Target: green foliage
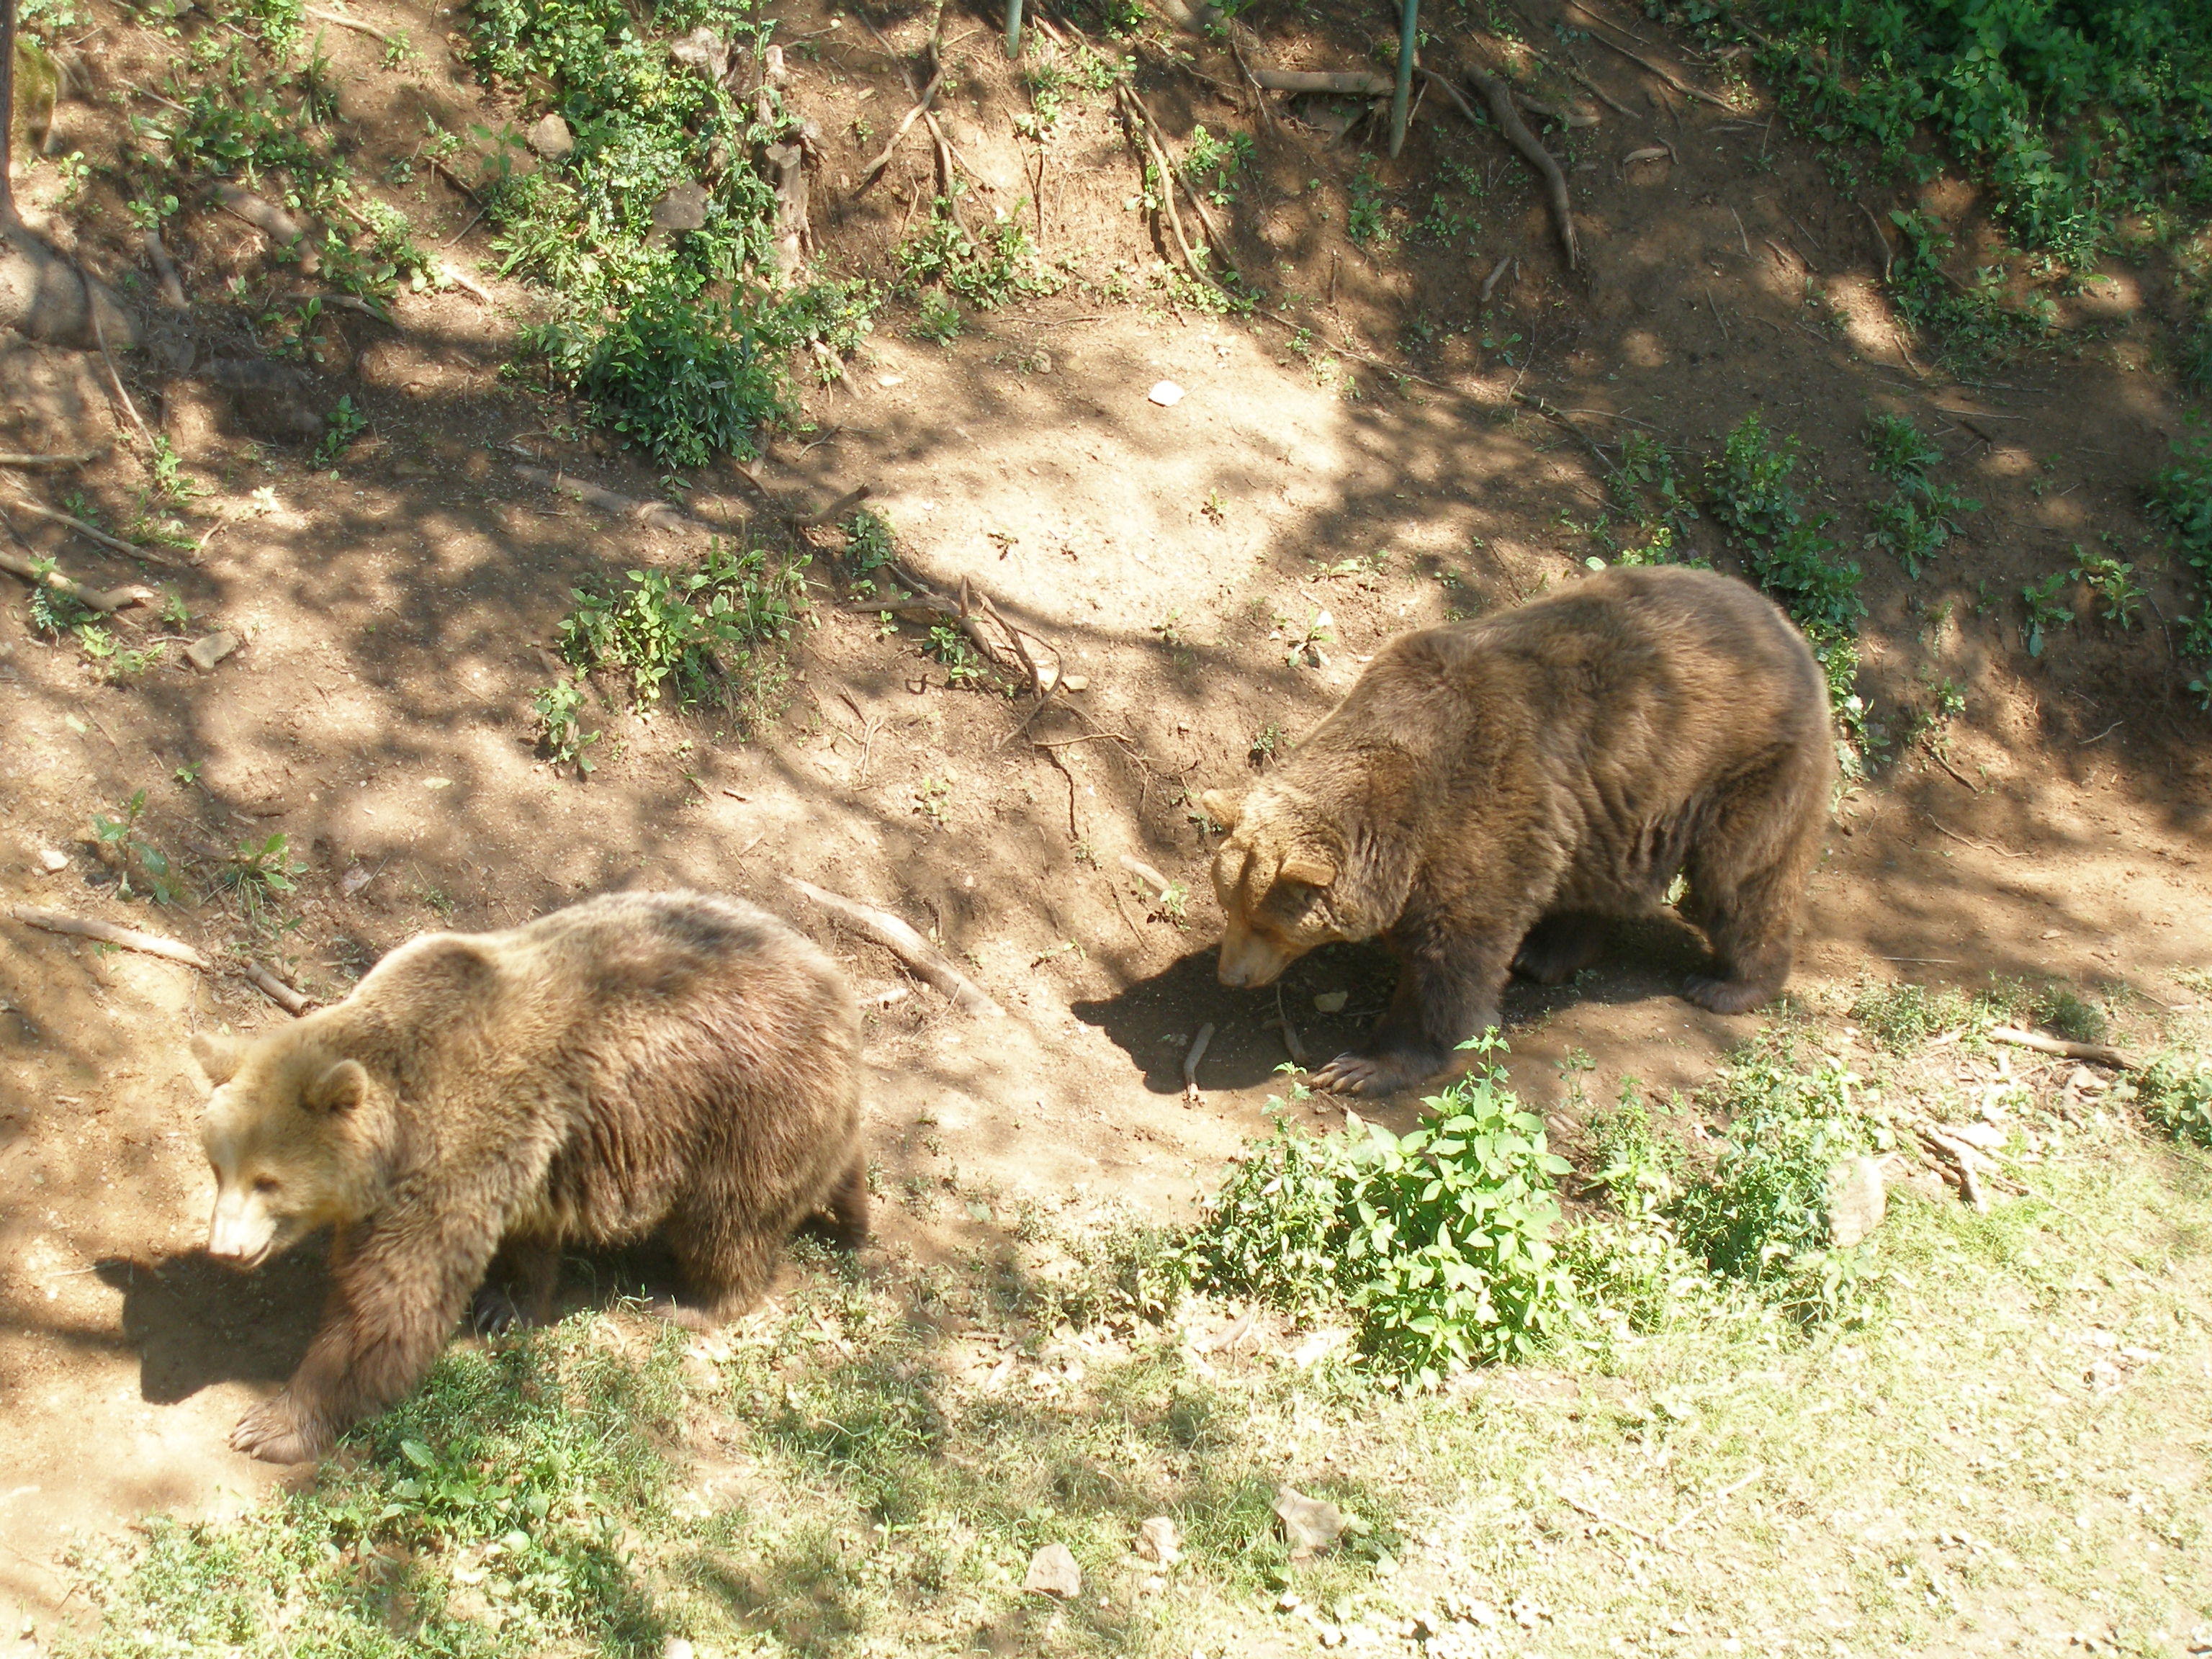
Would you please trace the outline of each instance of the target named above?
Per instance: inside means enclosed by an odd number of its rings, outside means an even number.
[[[1058,293],[1066,284],[1066,274],[1048,264],[1017,218],[1000,210],[978,232],[971,233],[957,216],[951,199],[939,196],[933,203],[929,223],[898,246],[895,258],[908,286],[914,289],[937,283],[981,310],[994,309],[1017,299]]]
[[[940,291],[933,289],[922,294],[919,303],[915,332],[916,336],[941,345],[948,345],[963,332],[963,325],[957,305],[950,296]]]
[[[634,1656],[661,1651],[666,1627],[632,1563],[625,1526],[665,1522],[672,1472],[662,1450],[672,1432],[680,1339],[672,1334],[640,1364],[606,1348],[600,1321],[584,1319],[511,1346],[447,1351],[422,1389],[353,1436],[360,1455],[328,1462],[317,1483],[226,1522],[151,1520],[129,1551],[81,1556],[100,1626],[64,1649],[115,1659],[161,1659],[180,1653],[387,1656],[586,1652]]]
[[[307,872],[308,866],[291,858],[287,835],[276,831],[258,843],[249,839],[239,842],[228,863],[216,872],[210,885],[210,897],[227,896],[246,922],[258,928],[276,929],[274,917],[284,897],[295,890],[295,878]]]
[[[927,653],[944,666],[948,684],[955,686],[971,684],[983,680],[987,671],[974,647],[956,625],[939,623],[929,627]]]
[[[541,744],[556,767],[574,764],[579,775],[587,776],[596,764],[586,751],[600,740],[603,733],[583,728],[582,717],[585,693],[581,677],[563,679],[533,692],[532,705]]]
[[[1493,1036],[1477,1041],[1477,1068],[1429,1100],[1422,1123],[1403,1138],[1370,1123],[1339,1133],[1310,1136],[1281,1124],[1238,1164],[1184,1250],[1196,1286],[1291,1307],[1318,1302],[1342,1305],[1358,1323],[1359,1352],[1381,1371],[1415,1386],[1430,1387],[1475,1364],[1528,1358],[1570,1330],[1577,1316],[1572,1286],[1550,1242],[1560,1214],[1553,1185],[1569,1165],[1548,1152],[1541,1119],[1525,1111],[1487,1055],[1499,1047]]]
[[[2148,1119],[2173,1137],[2212,1149],[2212,1058],[2172,1051],[2153,1059],[2136,1082],[2138,1097]]]
[[[98,614],[72,597],[51,585],[57,570],[57,561],[49,556],[31,555],[30,591],[27,606],[28,619],[33,629],[52,640],[92,625]]]
[[[356,408],[349,395],[343,395],[325,416],[325,431],[314,453],[314,463],[320,467],[332,465],[347,447],[368,428],[368,418]]]
[[[1802,1067],[1793,1036],[1786,1031],[1752,1044],[1729,1066],[1711,1105],[1729,1119],[1722,1149],[1710,1177],[1688,1183],[1668,1208],[1685,1247],[1722,1276],[1737,1279],[1803,1319],[1848,1315],[1861,1298],[1864,1251],[1829,1248],[1826,1216],[1830,1173],[1839,1162],[1870,1150],[1870,1133],[1851,1102],[1851,1091],[1861,1080],[1839,1059],[1820,1054]]]
[[[1352,242],[1363,246],[1386,242],[1383,198],[1372,168],[1365,168],[1354,176],[1348,187],[1346,234]]]
[[[689,299],[675,287],[663,285],[607,319],[583,324],[558,320],[525,333],[524,349],[539,353],[559,380],[573,385],[593,404],[594,416],[666,468],[698,468],[720,453],[747,459],[759,454],[758,428],[787,416],[792,405],[788,374],[763,325],[763,302],[733,295],[722,301]]]
[[[2107,1038],[2109,1021],[2104,1009],[2081,998],[2072,988],[2063,985],[2049,985],[2034,995],[2031,1003],[2033,1018],[2064,1039],[2082,1042],[2102,1042]]]
[[[708,701],[737,713],[764,718],[767,701],[785,678],[780,647],[807,609],[803,556],[783,563],[762,549],[740,552],[716,540],[701,565],[688,574],[635,568],[627,572],[627,586],[608,593],[572,589],[577,609],[558,627],[558,645],[562,658],[584,674],[606,667],[629,672],[634,706],[654,704],[671,684],[684,704]],[[541,730],[547,714],[562,712],[551,703],[540,708]]]
[[[136,896],[132,883],[135,873],[143,891],[161,905],[173,903],[178,890],[171,883],[172,862],[138,828],[149,793],[142,787],[118,806],[118,818],[94,812],[91,828],[103,862],[118,874],[118,895],[126,900]]]
[[[1866,609],[1858,593],[1860,567],[1832,557],[1837,547],[1824,533],[1834,515],[1824,514],[1808,518],[1805,500],[1790,481],[1798,463],[1799,442],[1794,436],[1773,442],[1755,412],[1729,434],[1720,455],[1707,460],[1706,482],[1712,515],[1738,540],[1759,584],[1782,603],[1808,636],[1829,679],[1832,702],[1849,714],[1858,662],[1855,641]]]
[[[1891,167],[1924,179],[1933,165],[1917,143],[1924,124],[1992,188],[1999,213],[2019,241],[2081,265],[2107,243],[2118,216],[2172,201],[2202,207],[2212,196],[2212,15],[2191,0],[1972,0],[1972,3],[1899,4],[1893,0],[1771,0],[1761,20],[1777,36],[1767,57],[1796,116],[1820,141],[1870,143]]]
[[[1987,1018],[1982,1006],[1953,988],[1932,988],[1907,982],[1894,984],[1871,984],[1862,989],[1851,1006],[1851,1016],[1866,1033],[1895,1054],[1909,1055],[1937,1034]]]
[[[2153,515],[2169,528],[2185,558],[2204,580],[2212,584],[2212,431],[2200,417],[2191,416],[2188,430],[2172,441],[2172,462],[2156,474],[2148,495]]]
[[[2068,572],[2059,571],[2024,585],[2021,592],[2027,613],[2023,626],[2023,643],[2032,659],[2041,655],[2050,634],[2057,628],[2071,624],[2076,618],[2070,602],[2062,598],[2072,579]]]
[[[1942,484],[1919,479],[1874,506],[1869,514],[1875,527],[1868,540],[1891,551],[1909,579],[1917,580],[1924,566],[1960,531],[1959,514],[1978,510],[1981,504]]]
[[[1898,484],[1917,483],[1924,477],[1929,468],[1942,459],[1941,451],[1933,447],[1909,416],[1870,410],[1863,438],[1870,468],[1879,475]]]
[[[2084,554],[2077,544],[2073,549],[2077,559],[2069,574],[2071,580],[2087,584],[2105,619],[2118,623],[2125,630],[2132,628],[2145,592],[2133,579],[2133,564],[2106,556]]]
[[[1236,131],[1217,137],[1202,123],[1194,126],[1189,148],[1179,171],[1217,206],[1225,207],[1234,204],[1241,176],[1252,163],[1255,141],[1249,133]]]

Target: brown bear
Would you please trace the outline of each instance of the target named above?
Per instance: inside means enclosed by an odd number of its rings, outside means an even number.
[[[1497,617],[1411,632],[1388,643],[1342,701],[1267,781],[1239,803],[1209,792],[1205,810],[1230,830],[1212,869],[1226,923],[1218,975],[1228,986],[1266,986],[1298,956],[1330,941],[1382,938],[1402,967],[1395,997],[1365,1047],[1335,1057],[1311,1081],[1348,1093],[1383,1093],[1450,1072],[1458,1044],[1496,1024],[1508,971],[1557,984],[1597,957],[1607,915],[1649,912],[1680,872],[1688,882],[1685,912],[1706,931],[1718,963],[1683,987],[1688,1000],[1723,1013],[1752,1008],[1778,995],[1792,965],[1791,935],[1826,819],[1837,765],[1825,678],[1801,635],[1776,606],[1744,582],[1701,569],[1614,568]]]
[[[491,1327],[548,1311],[563,1244],[611,1245],[660,1232],[708,1319],[738,1313],[763,1289],[787,1233],[819,1206],[830,1211],[840,1241],[856,1247],[866,1236],[866,1161],[859,1143],[860,1026],[854,1000],[839,968],[788,925],[731,898],[680,891],[604,895],[504,933],[425,935],[386,956],[343,1001],[240,1045],[195,1037],[194,1049],[216,1085],[202,1134],[218,1187],[207,1249],[213,1257],[249,1269],[324,1225],[334,1227],[331,1291],[320,1329],[289,1384],[237,1425],[232,1445],[273,1462],[314,1459],[349,1425],[406,1394],[426,1371],[475,1292],[479,1321]]]

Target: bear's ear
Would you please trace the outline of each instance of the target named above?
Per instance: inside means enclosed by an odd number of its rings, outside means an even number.
[[[1200,795],[1199,804],[1207,817],[1221,826],[1224,832],[1234,832],[1242,815],[1243,803],[1242,798],[1233,797],[1223,790],[1206,790]]]
[[[243,1047],[227,1039],[212,1036],[204,1033],[194,1033],[191,1040],[192,1052],[212,1083],[219,1088],[236,1075],[243,1059]]]
[[[1341,872],[1334,858],[1323,849],[1311,847],[1301,847],[1290,852],[1277,873],[1277,879],[1294,882],[1318,888],[1325,888],[1333,884]]]
[[[368,1081],[365,1068],[356,1060],[344,1060],[330,1066],[311,1082],[303,1092],[302,1103],[308,1110],[336,1115],[358,1108],[366,1097]]]

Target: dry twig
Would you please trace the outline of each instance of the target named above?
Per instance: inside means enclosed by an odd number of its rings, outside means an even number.
[[[37,585],[41,583],[104,615],[137,605],[151,604],[157,596],[151,590],[137,585],[110,591],[91,588],[53,569],[40,574],[30,560],[14,553],[0,550],[0,569]]]
[[[1987,1035],[1990,1041],[2130,1072],[2141,1070],[2141,1061],[2124,1050],[2108,1045],[2075,1042],[2006,1026],[1992,1028]]]
[[[15,906],[12,913],[15,920],[33,927],[59,934],[87,938],[98,942],[177,961],[204,970],[211,970],[211,963],[198,950],[179,941],[118,927],[94,919],[27,906]]]
[[[968,1012],[994,1018],[1004,1018],[1005,1011],[908,923],[890,913],[865,905],[793,877],[786,878],[791,886],[825,910],[890,951]]]
[[[312,999],[279,977],[271,970],[258,962],[249,962],[241,971],[242,976],[260,991],[295,1016],[302,1015],[312,1005]]]

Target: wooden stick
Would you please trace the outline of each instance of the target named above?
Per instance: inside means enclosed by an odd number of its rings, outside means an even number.
[[[303,9],[306,15],[366,34],[389,46],[392,37],[367,22],[326,10],[310,7]]]
[[[204,970],[211,970],[212,963],[196,948],[173,939],[117,927],[104,921],[28,906],[15,906],[11,914],[19,921],[54,933],[87,938],[108,945],[167,958]]]
[[[1261,70],[1251,71],[1252,78],[1262,88],[1293,94],[1320,93],[1377,97],[1391,95],[1395,87],[1390,78],[1368,71],[1345,71],[1334,72]]]
[[[106,447],[80,452],[50,453],[0,452],[0,467],[29,468],[85,465],[102,458],[107,452]]]
[[[9,501],[0,501],[0,507],[15,507],[40,518],[60,524],[95,542],[125,555],[169,568],[183,568],[179,562],[134,544],[109,535],[82,520],[23,498]]]
[[[37,585],[40,582],[96,611],[111,615],[120,610],[153,603],[157,596],[150,589],[137,585],[110,591],[91,588],[52,569],[40,574],[30,560],[18,554],[0,550],[0,569]]]
[[[149,457],[158,453],[150,433],[123,381],[108,346],[100,313],[98,290],[80,261],[76,266],[86,295],[88,314],[97,345],[106,368],[110,382],[122,406],[146,444]]]
[[[2007,1026],[1996,1026],[1987,1033],[1990,1041],[2130,1072],[2141,1070],[2141,1061],[2123,1050],[2106,1045],[2069,1041]]]
[[[311,1005],[310,998],[277,976],[272,971],[258,962],[248,962],[241,975],[257,988],[295,1016],[301,1015]]]
[[[1565,176],[1562,169],[1522,120],[1509,85],[1478,69],[1470,68],[1468,72],[1481,90],[1500,130],[1543,179],[1557,232],[1565,247],[1570,270],[1578,269],[1579,257]],[[1448,80],[1425,70],[1432,85],[1440,85],[1472,123],[1475,119],[1471,108]]]
[[[1308,1054],[1286,1010],[1279,978],[1275,987],[1278,1024],[1287,1052],[1293,1064],[1302,1068],[1307,1065]]]
[[[1592,33],[1593,40],[1638,64],[1680,93],[1725,110],[1733,110],[1733,106],[1723,99],[1703,91],[1683,82],[1660,65],[1599,34]]]
[[[1149,865],[1127,854],[1121,854],[1117,860],[1120,866],[1155,889],[1158,894],[1163,897],[1171,890],[1171,884],[1163,874]],[[1111,737],[1118,734],[1101,733],[1093,735]]]
[[[1204,1099],[1196,1080],[1197,1070],[1216,1031],[1214,1024],[1209,1021],[1200,1027],[1183,1060],[1184,1099],[1187,1105],[1204,1104]]]
[[[544,468],[517,465],[514,470],[524,478],[592,506],[613,516],[654,527],[672,530],[703,527],[665,503],[656,501],[641,501]]]
[[[940,86],[945,75],[941,64],[915,105],[908,110],[880,153],[868,163],[860,174],[855,191],[865,189],[889,162],[897,146],[915,123],[925,113]]]
[[[1917,1130],[1923,1139],[1948,1157],[1960,1174],[1961,1193],[1979,1214],[1986,1214],[1990,1207],[1987,1195],[1982,1189],[1972,1164],[1978,1151],[1954,1139],[1929,1127],[1921,1127]]]
[[[789,884],[802,895],[887,949],[968,1012],[994,1018],[1004,1018],[1004,1010],[901,918],[816,886],[796,877],[786,877]]]
[[[794,527],[808,527],[836,522],[870,497],[872,489],[864,484],[850,489],[824,507],[791,514],[788,522]]]

